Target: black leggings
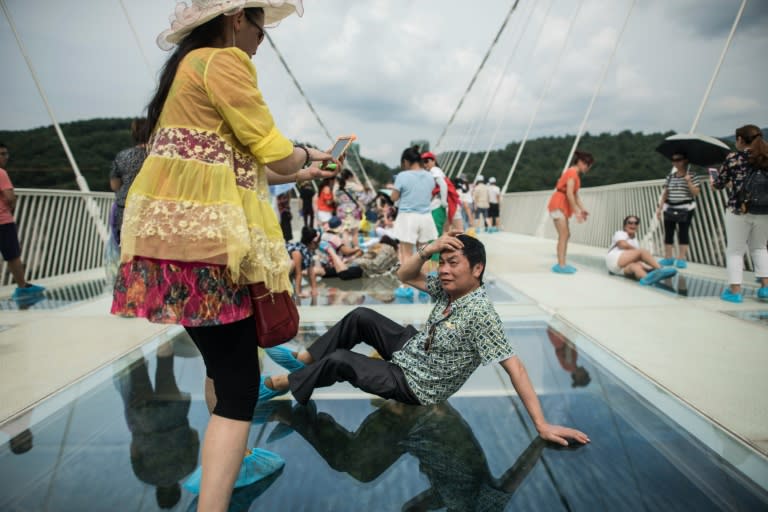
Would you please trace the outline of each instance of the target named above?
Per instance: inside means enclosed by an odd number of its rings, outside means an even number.
[[[690,211],[686,222],[670,222],[664,219],[664,243],[667,245],[674,245],[674,240],[675,228],[677,225],[678,235],[678,243],[681,245],[689,245],[689,229],[694,215],[694,211]]]
[[[233,323],[203,327],[184,327],[201,353],[205,363],[207,376],[213,380],[217,402],[212,414],[235,420],[251,421],[259,394],[260,373],[254,316]]]

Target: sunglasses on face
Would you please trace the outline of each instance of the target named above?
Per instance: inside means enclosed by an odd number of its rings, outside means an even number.
[[[251,18],[251,17],[246,10],[245,15],[246,20],[249,22],[257,28],[258,28],[259,32],[259,43],[263,40],[265,36],[265,32],[263,28],[255,20]]]

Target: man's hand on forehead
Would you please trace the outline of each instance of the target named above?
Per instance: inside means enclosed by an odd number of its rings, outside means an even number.
[[[432,242],[431,243],[434,252],[439,253],[445,251],[459,251],[463,248],[464,244],[458,239],[458,235],[463,234],[463,231],[455,230],[451,230]]]

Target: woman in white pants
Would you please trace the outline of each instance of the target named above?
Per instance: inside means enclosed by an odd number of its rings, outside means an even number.
[[[735,131],[737,151],[729,154],[713,181],[713,188],[721,189],[730,183],[730,188],[725,218],[725,225],[727,238],[726,263],[729,287],[721,293],[721,300],[737,303],[743,302],[742,282],[744,252],[749,249],[757,276],[761,283],[757,295],[759,299],[768,300],[768,252],[765,247],[768,240],[768,214],[750,213],[744,210],[740,196],[746,180],[749,175],[759,169],[768,169],[768,146],[759,127],[752,125],[745,125]]]

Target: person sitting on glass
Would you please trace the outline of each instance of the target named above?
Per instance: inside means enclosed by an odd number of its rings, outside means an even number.
[[[639,217],[631,215],[625,218],[623,222],[623,229],[616,231],[612,238],[612,242],[608,252],[605,257],[606,266],[611,274],[633,278],[643,285],[651,285],[675,275],[678,271],[673,268],[663,268],[648,250],[640,248],[637,238],[637,232],[640,221]]]
[[[542,439],[568,446],[569,439],[583,444],[589,442],[588,435],[577,430],[548,423],[524,366],[504,330],[504,325],[488,296],[482,280],[486,265],[485,249],[480,240],[452,231],[431,242],[402,262],[397,274],[400,281],[428,293],[436,303],[422,329],[401,325],[368,308],[356,308],[317,339],[308,349],[295,353],[282,347],[270,351],[270,357],[292,373],[262,378],[259,400],[263,401],[290,391],[299,403],[307,405],[315,388],[329,386],[345,380],[365,392],[408,404],[429,405],[442,403],[459,390],[480,364],[499,363],[507,374]],[[353,347],[363,341],[373,347],[383,359],[376,359],[352,351]],[[439,254],[438,275],[426,275],[421,268],[433,254]]]

